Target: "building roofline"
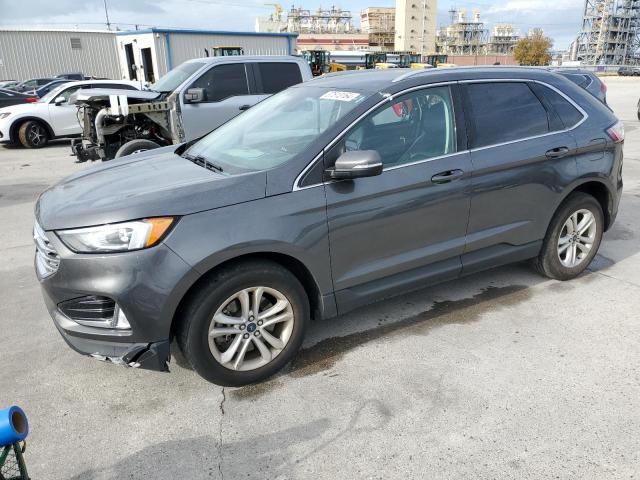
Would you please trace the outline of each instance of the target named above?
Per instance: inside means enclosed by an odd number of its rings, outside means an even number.
[[[294,37],[298,37],[298,33],[287,32],[283,33],[265,32],[253,32],[231,31],[207,30],[198,29],[160,28],[153,27],[146,29],[114,32],[118,36],[122,36],[152,33],[174,33],[208,35],[234,35],[238,36],[281,37],[289,38]]]
[[[0,32],[46,32],[69,33],[90,33],[111,34],[115,34],[118,32],[109,30],[91,29],[70,29],[58,28],[36,27],[12,27],[2,26],[0,28]]]

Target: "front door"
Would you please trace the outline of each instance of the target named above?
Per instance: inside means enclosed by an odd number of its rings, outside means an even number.
[[[71,94],[82,88],[83,90],[91,87],[88,85],[74,86],[67,88],[62,91],[53,99],[48,103],[50,122],[56,136],[61,137],[78,135],[82,133],[82,128],[78,119],[78,109],[76,105],[72,105],[68,102]],[[56,102],[59,98],[63,101]]]
[[[187,141],[197,138],[215,129],[237,115],[250,106],[258,102],[262,97],[258,95],[250,95],[248,66],[242,63],[230,63],[214,66],[205,72],[186,89],[195,88],[202,88],[204,92],[204,100],[199,103],[184,103],[184,91],[182,95],[183,99],[182,111],[185,136]]]
[[[456,278],[461,269],[460,256],[464,249],[469,209],[470,165],[469,153],[458,149],[456,134],[456,122],[450,86],[427,88],[400,96],[371,113],[350,130],[342,140],[325,155],[326,166],[330,166],[344,150],[377,150],[383,160],[384,170],[380,176],[325,183],[331,254],[331,264],[338,308],[341,313],[389,294],[424,285],[427,280]]]

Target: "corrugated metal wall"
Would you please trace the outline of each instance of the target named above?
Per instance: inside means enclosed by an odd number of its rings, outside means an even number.
[[[117,79],[121,78],[121,75],[114,33],[106,32],[64,31],[28,31],[0,30],[0,79],[14,79],[21,80],[43,76],[51,76],[63,73],[81,72],[87,75]],[[71,38],[80,38],[81,49],[71,49]]]

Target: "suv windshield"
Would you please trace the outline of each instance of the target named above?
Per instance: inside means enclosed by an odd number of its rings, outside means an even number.
[[[150,89],[159,92],[171,92],[174,90],[194,73],[204,65],[204,63],[196,62],[185,62],[170,71],[156,82],[150,86]]]
[[[369,93],[304,86],[288,89],[265,100],[212,132],[189,148],[184,155],[190,157],[201,157],[215,164],[223,165],[225,173],[231,166],[231,170],[252,171],[269,169],[284,163],[303,151],[309,144],[367,97]]]

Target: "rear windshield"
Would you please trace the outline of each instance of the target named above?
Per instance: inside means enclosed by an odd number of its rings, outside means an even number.
[[[195,72],[205,65],[204,63],[196,62],[186,62],[173,69],[157,81],[156,83],[152,84],[150,88],[155,91],[162,92],[172,92]]]

